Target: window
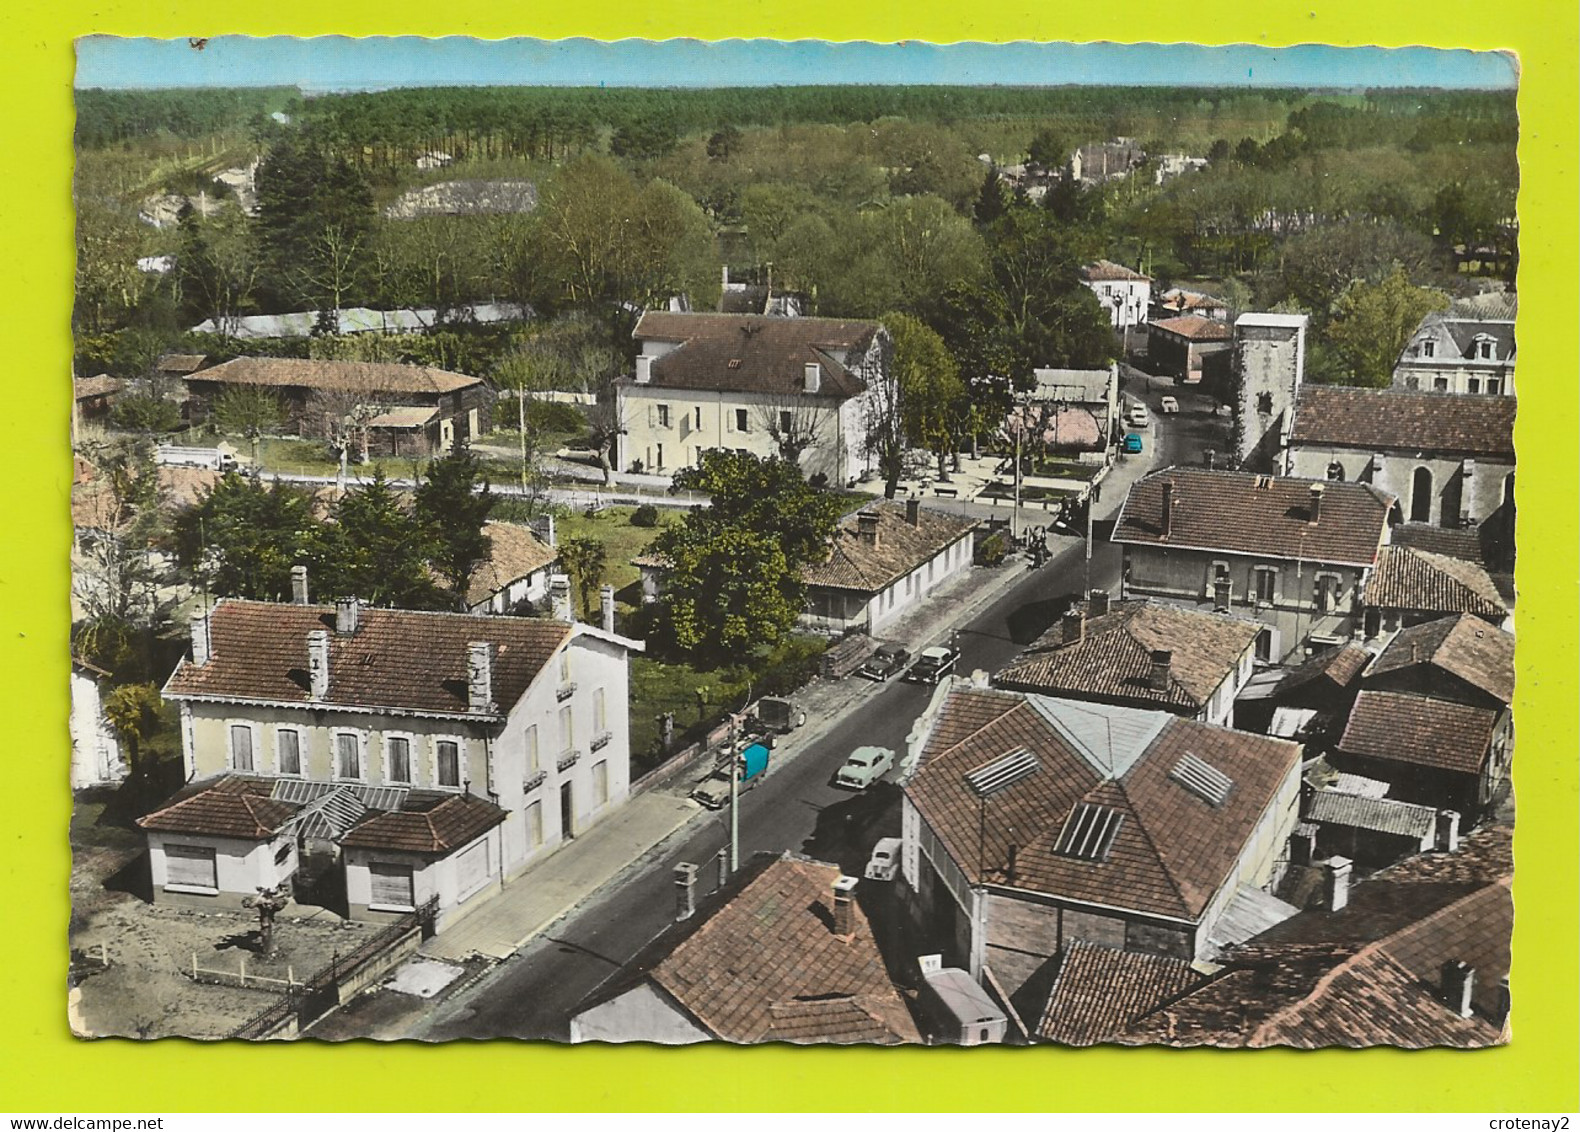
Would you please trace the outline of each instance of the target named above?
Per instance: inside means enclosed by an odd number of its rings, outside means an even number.
[[[1486,381],[1486,394],[1499,394],[1501,391],[1501,384],[1498,378],[1488,378]]]
[[[436,753],[436,784],[441,787],[460,787],[459,744],[452,740],[438,740],[435,745]]]
[[[1344,469],[1342,463],[1337,460],[1335,460],[1328,465],[1326,472],[1326,478],[1330,481],[1343,482],[1346,478]]]
[[[1336,575],[1328,574],[1320,574],[1316,577],[1315,588],[1315,604],[1318,612],[1325,613],[1334,611],[1337,606],[1341,588],[1340,578]]]
[[[570,754],[574,748],[574,734],[572,708],[568,704],[560,709],[560,721],[561,755]]]
[[[378,863],[369,863],[370,883],[370,907],[397,910],[407,910],[415,908],[413,870],[408,866]]]
[[[1429,522],[1430,518],[1433,488],[1432,472],[1424,466],[1416,469],[1413,475],[1410,514],[1410,522]]]
[[[1258,406],[1257,411],[1261,414],[1271,414],[1273,411],[1273,401],[1272,394],[1268,392],[1263,392],[1258,394]]]
[[[605,689],[599,688],[594,691],[593,698],[594,731],[601,733],[607,729],[606,720],[606,704]]]
[[[742,432],[749,432],[748,410],[741,408],[735,409],[735,420],[736,430]]]
[[[1436,377],[1433,381],[1433,390],[1439,392],[1446,392],[1448,389],[1448,381],[1446,377]]]
[[[1252,591],[1254,600],[1259,604],[1270,604],[1275,600],[1277,572],[1276,568],[1266,567],[1255,567],[1252,572]]]
[[[486,885],[491,874],[488,841],[482,840],[463,851],[457,859],[457,878],[458,898],[463,899]]]
[[[292,729],[281,729],[276,732],[277,772],[282,775],[302,775],[301,752],[301,733]]]
[[[793,425],[793,420],[792,413],[786,409],[779,412],[779,428],[782,434],[788,435],[792,431]]]
[[[703,411],[701,406],[695,406],[695,428],[700,431],[703,426],[703,421],[702,419]]]
[[[670,406],[666,404],[659,404],[657,407],[657,422],[659,427],[664,428],[670,427]]]
[[[540,801],[534,801],[526,808],[525,815],[527,844],[529,848],[535,848],[541,846],[543,842],[543,826],[542,805]]]
[[[1479,378],[1473,377],[1467,378],[1467,392],[1471,394],[1477,394],[1481,392],[1481,383]]]
[[[524,741],[526,771],[530,774],[535,773],[540,769],[538,737],[538,725],[532,724],[526,730]]]
[[[609,794],[607,761],[600,761],[592,767],[593,799],[595,807],[608,803]]]
[[[1230,567],[1228,561],[1213,561],[1209,581],[1209,595],[1213,601],[1215,609],[1226,611],[1229,609],[1232,595],[1232,584],[1230,576]]]
[[[1482,360],[1492,360],[1494,356],[1493,343],[1489,340],[1483,340],[1478,343],[1478,358]]]
[[[560,654],[559,663],[559,678],[561,683],[569,683],[571,679],[571,670],[569,650],[567,649]]]
[[[164,848],[166,867],[166,886],[217,890],[216,852],[213,848],[207,847],[167,844]]]
[[[1269,663],[1273,658],[1274,645],[1273,640],[1273,633],[1271,629],[1263,629],[1258,635],[1255,642],[1255,652],[1257,660]]]
[[[1435,341],[1430,340],[1426,340],[1420,343],[1420,357],[1428,359],[1435,357]]]
[[[336,755],[336,765],[335,772],[337,778],[356,780],[362,777],[359,739],[357,735],[352,733],[339,733],[335,735]]]
[[[254,768],[252,733],[251,725],[243,724],[232,724],[230,728],[231,766],[233,770],[244,772],[252,772]]]
[[[412,783],[412,774],[410,747],[410,739],[403,737],[386,737],[385,742],[387,750],[387,780],[392,783]]]

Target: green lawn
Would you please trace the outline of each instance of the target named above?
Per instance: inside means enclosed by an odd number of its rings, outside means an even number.
[[[639,527],[631,524],[630,517],[636,508],[623,506],[606,508],[591,516],[579,511],[561,515],[556,521],[556,539],[561,542],[571,538],[590,537],[603,543],[606,554],[606,564],[602,582],[614,585],[618,594],[639,581],[640,571],[630,564],[630,558],[642,554],[664,528],[681,520],[680,512],[671,508],[658,507],[659,525],[654,527]],[[624,600],[635,595],[623,595],[620,603],[629,611],[635,609],[641,599]]]

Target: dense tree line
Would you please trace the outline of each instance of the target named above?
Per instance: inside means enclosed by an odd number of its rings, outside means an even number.
[[[295,88],[276,88],[217,88],[146,90],[79,89],[75,95],[77,145],[82,148],[98,148],[160,133],[184,139],[194,139],[249,126],[275,112],[294,113],[301,100]]]

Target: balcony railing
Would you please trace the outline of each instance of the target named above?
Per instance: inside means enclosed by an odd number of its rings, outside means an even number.
[[[592,752],[596,752],[608,745],[612,738],[612,732],[605,730],[590,741],[589,747]]]
[[[547,775],[546,771],[541,770],[528,776],[523,784],[524,793],[529,793],[539,787],[546,781]]]
[[[567,770],[576,764],[580,756],[580,752],[575,750],[564,752],[558,757],[556,764],[557,770],[562,772]]]
[[[557,701],[562,702],[572,697],[575,693],[577,684],[573,681],[564,684],[559,687],[556,692],[556,697]]]

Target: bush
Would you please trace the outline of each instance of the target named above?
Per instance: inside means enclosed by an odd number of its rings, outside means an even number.
[[[1004,559],[1007,552],[1007,544],[1003,533],[994,533],[977,544],[975,550],[975,561],[978,565],[989,566],[999,565]]]
[[[658,508],[652,504],[642,504],[635,509],[631,515],[629,520],[632,526],[647,528],[657,527],[659,520]]]
[[[580,406],[568,403],[529,400],[526,415],[528,426],[536,431],[581,437],[587,431],[587,422]],[[514,430],[519,426],[518,411],[513,398],[502,396],[496,400],[494,408],[494,424],[496,428]]]
[[[142,395],[133,395],[120,399],[111,410],[111,422],[119,429],[142,432],[171,432],[182,426],[180,408],[173,403],[159,398]]]

